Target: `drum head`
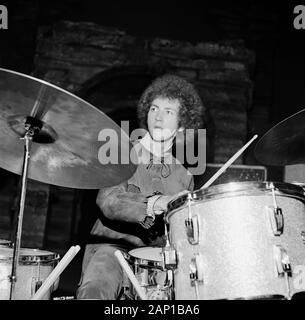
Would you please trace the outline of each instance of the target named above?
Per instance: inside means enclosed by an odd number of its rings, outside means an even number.
[[[136,258],[151,261],[156,261],[161,262],[162,260],[162,248],[158,247],[144,247],[135,249],[129,251],[129,255]]]

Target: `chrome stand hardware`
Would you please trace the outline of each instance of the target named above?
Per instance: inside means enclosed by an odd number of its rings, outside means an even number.
[[[43,282],[41,281],[43,280],[38,280],[37,278],[35,279],[36,278],[32,279],[31,294],[34,295],[38,290],[41,286]]]
[[[197,214],[196,216],[194,216],[192,215],[192,211],[191,204],[192,198],[191,194],[188,194],[188,217],[185,221],[186,233],[188,240],[190,244],[194,245],[199,243],[199,222]]]
[[[199,243],[199,223],[198,216],[196,215],[190,219],[186,219],[185,222],[186,232],[188,240],[190,244],[194,245]]]
[[[164,270],[172,270],[177,268],[177,259],[176,250],[171,246],[166,246],[162,248],[162,254],[163,266]]]
[[[199,294],[198,286],[201,285],[203,285],[204,279],[203,272],[203,268],[202,257],[200,253],[196,253],[194,257],[191,260],[190,266],[189,264],[191,286],[195,287],[197,301],[198,300],[200,299]]]
[[[25,124],[25,128],[26,132],[24,136],[20,139],[24,140],[24,151],[23,166],[21,180],[22,182],[21,187],[21,191],[19,203],[19,210],[17,220],[17,225],[15,235],[14,247],[13,254],[11,274],[9,277],[10,285],[10,300],[13,300],[15,291],[15,285],[17,281],[17,268],[19,261],[19,254],[21,242],[22,227],[26,196],[27,179],[30,156],[31,145],[32,139],[35,133],[39,132],[40,128],[36,126],[35,122],[31,123],[30,120],[33,118],[28,118]]]
[[[277,273],[279,277],[285,277],[286,284],[287,288],[287,296],[289,300],[291,297],[291,293],[289,279],[290,278],[287,278],[292,276],[292,270],[290,262],[289,257],[286,251],[283,247],[279,245],[275,245],[274,248],[274,252],[275,262]]]
[[[167,224],[165,221],[164,225],[165,229],[166,244],[162,249],[163,270],[171,270],[176,269],[177,265],[177,258],[176,251],[172,245],[171,246],[169,232],[167,228]]]
[[[270,187],[271,187],[273,203],[273,207],[271,206],[267,207],[269,219],[273,233],[276,236],[283,234],[284,226],[284,219],[282,211],[282,209],[277,206],[275,192],[275,188],[273,183],[271,183]]]

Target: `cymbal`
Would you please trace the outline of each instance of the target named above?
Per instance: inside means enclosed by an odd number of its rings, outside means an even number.
[[[98,189],[102,187],[116,185],[130,178],[136,170],[135,161],[130,161],[130,151],[132,147],[128,136],[118,125],[102,112],[87,102],[68,92],[49,83],[24,74],[0,68],[0,167],[16,174],[22,174],[24,151],[24,141],[20,138],[24,137],[26,124],[30,123],[41,129],[36,131],[32,139],[28,174],[28,178],[49,184],[80,189]],[[105,150],[109,150],[108,159]]]
[[[305,109],[300,111],[285,119],[270,129],[257,143],[254,152],[256,158],[262,163],[268,165],[281,166],[305,163]]]

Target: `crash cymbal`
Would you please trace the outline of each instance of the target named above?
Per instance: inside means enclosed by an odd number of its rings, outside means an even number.
[[[282,166],[305,163],[305,109],[304,109],[285,119],[270,129],[258,142],[255,148],[254,153],[257,159],[262,163],[268,165]]]
[[[40,129],[34,134],[31,146],[31,154],[28,172],[28,178],[42,182],[59,186],[83,189],[96,189],[106,186],[116,185],[130,178],[137,167],[130,161],[130,151],[132,147],[128,136],[118,125],[102,112],[82,99],[64,90],[49,83],[27,75],[4,69],[0,69],[0,167],[16,174],[22,174],[24,150],[24,142],[21,138],[25,133],[25,124],[30,123]],[[107,162],[107,156],[112,160]],[[104,153],[108,149],[110,153]]]

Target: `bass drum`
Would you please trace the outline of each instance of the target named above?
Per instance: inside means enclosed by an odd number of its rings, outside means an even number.
[[[59,259],[59,255],[46,251],[35,249],[30,249],[20,248],[19,260],[19,264],[17,268],[17,281],[15,285],[13,300],[27,300],[31,298],[53,270]],[[8,280],[11,274],[13,255],[13,249],[8,247],[0,247],[0,300],[9,300],[10,296],[11,282]],[[51,287],[42,300],[48,300],[54,288]]]
[[[176,252],[177,259],[174,274],[174,285],[175,299],[179,300],[212,299],[290,299],[294,293],[305,291],[305,285],[301,278],[305,268],[305,200],[303,188],[288,183],[258,182],[234,182],[226,184],[217,185],[204,190],[199,190],[180,197],[169,203],[166,219],[169,224],[171,245]]]

